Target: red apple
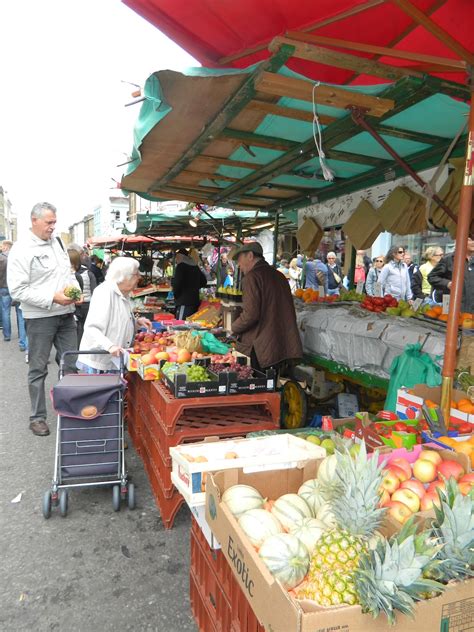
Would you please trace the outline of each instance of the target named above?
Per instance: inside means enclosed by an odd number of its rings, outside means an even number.
[[[440,507],[440,502],[438,494],[436,492],[426,493],[421,502],[421,511],[428,511],[432,509],[434,504]]]
[[[415,479],[408,479],[410,480],[403,481],[400,487],[402,489],[409,489],[419,496],[420,501],[424,496],[426,492],[425,488],[421,482]]]
[[[423,483],[428,483],[435,480],[437,477],[437,467],[433,462],[429,460],[425,460],[420,458],[414,463],[413,468],[413,473],[416,479]]]
[[[385,490],[391,495],[400,485],[400,481],[393,471],[386,469],[383,472],[383,477],[381,483],[381,488]]]
[[[438,475],[446,479],[454,477],[457,482],[465,473],[463,468],[460,464],[455,461],[451,460],[446,460],[438,465]]]
[[[459,482],[458,484],[460,492],[465,496],[471,493],[471,489],[472,491],[474,489],[474,485],[472,483],[466,482]]]
[[[395,465],[405,471],[406,475],[406,480],[410,479],[412,475],[412,470],[411,465],[407,459],[403,458],[395,458],[390,461],[389,465]]]
[[[436,465],[437,465],[442,462],[442,458],[438,451],[432,450],[422,450],[420,454],[419,459],[427,460],[430,461]]]
[[[446,481],[437,479],[431,483],[426,491],[426,493],[436,493],[436,490],[439,488],[444,491],[446,488],[445,482]]]
[[[388,514],[397,521],[403,524],[411,517],[412,513],[407,505],[401,502],[397,501],[391,501],[388,505]]]
[[[154,338],[154,336],[150,334],[146,334],[144,337],[144,342],[149,342],[147,343],[153,342]]]
[[[461,483],[469,483],[472,485],[474,485],[474,472],[470,472],[472,473],[465,474],[459,481]]]
[[[150,353],[146,354],[141,357],[141,361],[143,365],[147,365],[152,364],[155,360],[154,355],[153,357]]]
[[[394,473],[401,482],[405,481],[411,478],[411,472],[410,470],[410,474],[407,474],[405,470],[391,462],[391,463],[388,464],[386,469]]]
[[[411,490],[407,489],[397,489],[393,494],[391,500],[393,501],[400,502],[404,504],[409,508],[412,513],[416,513],[420,508],[420,499],[416,493]]]

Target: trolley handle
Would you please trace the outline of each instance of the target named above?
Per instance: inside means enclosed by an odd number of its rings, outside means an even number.
[[[72,355],[76,356],[81,355],[111,355],[108,351],[96,349],[90,349],[92,350],[72,351],[66,351],[61,355],[59,373],[60,371],[60,377],[64,376],[65,357]],[[124,375],[124,371],[125,367],[124,362],[124,354],[121,352],[119,356],[120,360],[120,374],[122,378]]]

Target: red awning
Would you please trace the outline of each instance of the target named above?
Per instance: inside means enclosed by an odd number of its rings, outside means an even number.
[[[392,48],[396,50],[459,61],[468,58],[474,49],[474,0],[299,0],[295,3],[284,0],[177,0],[122,0],[131,8],[150,22],[206,66],[211,67],[228,66],[245,67],[269,56],[268,45],[275,36],[295,31],[367,45]],[[357,76],[355,72],[297,59],[289,64],[293,69],[317,80],[340,84],[373,82],[373,77]],[[423,71],[464,84],[466,77],[462,67],[459,71],[442,72],[447,66],[439,66],[435,60],[426,59],[421,67],[417,61],[387,57],[337,46],[321,41],[319,45],[368,58],[376,58],[393,65],[415,66]],[[426,22],[426,17],[443,30],[434,34],[432,26]],[[423,15],[413,16],[412,6]],[[461,46],[456,48],[449,36]]]

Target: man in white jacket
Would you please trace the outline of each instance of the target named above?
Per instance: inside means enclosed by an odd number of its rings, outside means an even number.
[[[53,343],[56,349],[58,359],[66,351],[77,350],[77,332],[74,317],[75,303],[63,293],[66,287],[77,284],[72,274],[69,258],[60,240],[52,237],[56,223],[56,208],[51,204],[44,202],[35,205],[31,212],[31,229],[27,237],[15,243],[10,251],[7,275],[9,291],[13,299],[21,302],[21,307],[25,320],[29,344],[29,361],[28,382],[31,405],[30,428],[35,435],[42,436],[50,435],[46,421],[45,380],[48,372],[47,366]],[[75,372],[75,357],[71,356],[66,363],[65,368],[67,373]]]

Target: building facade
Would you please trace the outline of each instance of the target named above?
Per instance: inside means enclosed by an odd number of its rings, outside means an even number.
[[[0,185],[0,241],[7,239],[13,241],[17,241],[17,218],[12,208],[12,204],[5,189]]]

